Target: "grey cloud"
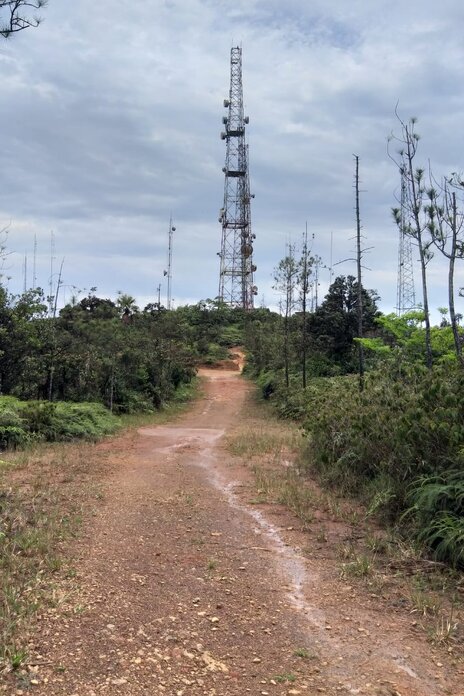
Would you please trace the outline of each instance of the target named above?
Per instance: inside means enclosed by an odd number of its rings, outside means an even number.
[[[464,50],[459,29],[464,18],[464,8],[458,0],[443,0],[439,17],[431,0],[410,3],[331,0],[265,0],[202,0],[144,1],[116,6],[108,1],[69,3],[52,0],[42,27],[1,47],[0,62],[5,77],[0,98],[0,125],[4,138],[1,161],[0,220],[13,220],[10,243],[18,254],[12,282],[21,287],[21,257],[32,250],[34,232],[39,235],[44,278],[47,273],[48,231],[56,230],[57,256],[66,255],[65,281],[81,286],[96,285],[109,295],[121,289],[146,298],[161,279],[166,253],[167,226],[171,210],[178,223],[174,261],[174,296],[179,301],[216,295],[220,236],[217,213],[222,204],[224,147],[220,137],[223,97],[228,94],[229,52],[232,42],[243,44],[245,104],[251,121],[249,129],[251,181],[256,197],[252,209],[258,285],[271,295],[272,269],[283,254],[288,234],[299,240],[306,219],[316,234],[315,249],[329,263],[331,231],[335,239],[334,260],[345,258],[351,253],[353,228],[353,151],[361,156],[363,222],[368,245],[372,246],[365,283],[378,289],[388,310],[395,302],[396,234],[389,215],[397,182],[396,170],[386,155],[386,137],[396,124],[393,110],[398,99],[403,116],[418,115],[423,159],[432,158],[439,173],[461,168],[463,103],[458,86]],[[442,304],[438,273],[433,276],[435,304]],[[338,270],[348,274],[349,263]]]

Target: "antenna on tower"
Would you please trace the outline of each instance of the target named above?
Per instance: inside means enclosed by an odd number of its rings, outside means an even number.
[[[224,193],[224,202],[219,214],[219,221],[222,225],[222,233],[220,257],[219,300],[230,306],[252,309],[254,305],[254,297],[258,291],[252,276],[257,269],[252,260],[254,235],[251,230],[250,200],[255,196],[250,193],[248,162],[248,147],[245,136],[245,127],[249,122],[249,118],[244,116],[242,76],[242,47],[232,47],[231,52],[230,87],[229,98],[224,100],[224,107],[228,110],[227,115],[223,117],[224,130],[221,134],[221,139],[226,141],[226,158],[223,170],[225,176]]]
[[[171,310],[172,306],[172,260],[173,238],[173,234],[177,229],[173,226],[172,215],[171,213],[169,225],[168,244],[168,259],[167,282],[167,310]]]
[[[37,285],[36,267],[37,261],[37,236],[35,233],[34,237],[34,241],[33,262],[33,289],[36,289]]]
[[[333,275],[333,231],[331,231],[330,248],[330,257],[329,278],[329,285],[332,285]]]
[[[51,231],[50,236],[50,268],[49,291],[49,299],[48,297],[49,305],[49,316],[53,316],[54,299],[53,282],[54,270],[55,248],[55,236],[53,231]]]
[[[412,241],[410,236],[406,232],[406,197],[407,193],[406,188],[405,173],[403,169],[400,170],[401,178],[400,219],[399,232],[398,267],[397,292],[397,315],[399,316],[416,308],[414,279],[412,253]]]
[[[25,254],[24,259],[23,271],[24,281],[24,285],[23,289],[25,294],[27,291],[27,263],[28,259],[27,254]]]

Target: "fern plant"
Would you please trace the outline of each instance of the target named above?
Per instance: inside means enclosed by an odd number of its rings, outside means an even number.
[[[464,567],[464,471],[458,470],[451,470],[442,474],[420,478],[412,485],[408,497],[411,504],[402,517],[412,517],[414,527],[417,529],[417,539],[429,549],[438,560],[449,563],[455,567]]]

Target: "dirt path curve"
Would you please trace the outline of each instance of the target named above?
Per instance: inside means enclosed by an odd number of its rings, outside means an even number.
[[[114,472],[106,485],[105,500],[95,517],[86,524],[86,534],[79,543],[78,596],[71,599],[67,611],[58,609],[42,617],[36,647],[37,672],[32,682],[33,693],[43,696],[125,696],[165,694],[169,696],[270,694],[363,694],[413,696],[464,695],[464,679],[436,659],[424,639],[414,635],[406,618],[386,615],[374,597],[360,599],[358,592],[339,580],[334,568],[304,557],[297,548],[303,541],[284,514],[274,522],[246,500],[247,472],[241,464],[229,457],[221,444],[221,437],[238,422],[249,386],[236,372],[205,370],[205,395],[189,412],[171,425],[141,429],[130,450],[118,454],[106,445],[96,447],[114,462]]]

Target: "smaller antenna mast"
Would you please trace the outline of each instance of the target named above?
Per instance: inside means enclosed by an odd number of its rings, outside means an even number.
[[[34,243],[33,264],[33,289],[36,289],[37,285],[36,264],[37,266],[37,236],[35,233],[34,238]]]
[[[173,226],[172,213],[170,217],[169,228],[168,257],[167,285],[167,310],[171,310],[172,306],[172,260],[173,238],[173,234],[177,229]]]
[[[24,293],[28,292],[27,291],[27,261],[28,259],[27,254],[25,254],[24,259],[23,273],[24,277]]]
[[[329,284],[332,285],[333,275],[333,231],[331,231],[330,253],[330,258],[329,279]]]
[[[55,236],[53,231],[51,231],[50,236],[50,269],[49,292],[49,316],[53,316],[54,298],[53,283],[55,251]]]
[[[64,257],[61,262],[57,283],[56,290],[53,307],[53,316],[54,320],[56,318],[57,308],[58,299],[60,288],[62,284],[62,273],[64,262]]]

